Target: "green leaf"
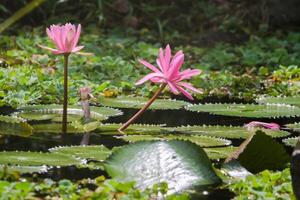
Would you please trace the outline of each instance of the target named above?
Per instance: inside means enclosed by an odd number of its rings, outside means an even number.
[[[297,136],[295,137],[290,137],[282,140],[283,143],[288,146],[295,147],[297,143],[299,137]]]
[[[284,125],[287,127],[293,130],[294,131],[300,132],[300,123],[299,122],[297,123]]]
[[[283,97],[281,96],[277,97],[273,97],[269,96],[270,97],[261,97],[256,100],[258,103],[263,104],[281,104],[294,105],[299,107],[300,105],[300,96]]]
[[[208,126],[205,125],[201,126],[186,126],[170,128],[165,128],[168,130],[175,133],[180,133],[196,135],[204,135],[213,137],[230,138],[232,139],[247,138],[249,137],[251,133],[245,127],[233,126]],[[275,138],[280,137],[285,137],[289,135],[290,135],[290,133],[286,131],[279,130],[275,130],[260,128],[256,128],[256,130],[260,130],[264,132],[268,135]]]
[[[34,134],[35,133],[54,133],[58,134],[62,133],[62,124],[60,123],[46,123],[44,124],[34,124],[32,125]],[[70,123],[68,123],[67,126],[67,133],[85,133],[86,131],[81,129],[77,129]]]
[[[290,160],[289,156],[286,152],[284,146],[279,143],[271,138],[271,137],[258,130],[243,152],[239,155],[238,160],[242,166],[248,170],[253,173],[257,173],[266,169],[273,170],[280,170],[285,168],[287,164]]]
[[[225,147],[218,147],[208,148],[204,148],[204,150],[207,154],[210,159],[214,160],[227,158],[229,155],[237,149],[237,147],[231,146],[227,146]]]
[[[121,108],[132,108],[139,109],[143,107],[149,100],[149,99],[141,97],[128,97],[122,96],[120,97],[115,98],[111,98],[99,97],[98,99],[99,103],[105,106]],[[149,108],[150,109],[162,110],[173,109],[178,109],[182,108],[187,105],[188,105],[188,103],[183,101],[166,99],[156,99],[153,103]]]
[[[232,141],[220,138],[206,136],[192,135],[168,135],[164,134],[166,135],[129,135],[121,136],[117,137],[120,138],[130,142],[142,141],[153,140],[160,140],[162,141],[167,140],[165,141],[176,139],[184,140],[192,142],[202,147],[206,147],[221,146],[230,145]]]
[[[28,106],[20,108],[20,112],[15,114],[29,120],[51,120],[57,122],[61,122],[62,118],[62,114],[63,110],[62,105],[31,105],[33,106]],[[115,116],[123,114],[122,113],[122,111],[116,109],[105,107],[96,107],[92,106],[90,107],[91,111],[91,118],[97,120],[104,120],[111,116]],[[69,106],[68,109],[68,122],[76,121],[81,119],[83,116],[83,112],[81,107],[79,106]]]
[[[148,141],[133,143],[117,150],[106,160],[105,169],[111,177],[116,178],[121,181],[134,181],[137,183],[137,187],[143,189],[150,187],[157,183],[165,182],[168,183],[169,188],[169,192],[178,192],[189,188],[220,183],[220,180],[215,173],[209,160],[206,154],[202,148],[188,141],[173,140],[169,141]]]
[[[164,132],[164,124],[155,125],[149,124],[132,124],[125,130],[126,134],[158,134],[162,132]],[[106,123],[104,124],[100,124],[97,130],[101,132],[101,134],[108,134],[106,133],[102,133],[104,132],[108,132],[116,134],[112,131],[117,131],[122,125],[123,124],[110,123]]]
[[[227,163],[224,163],[221,168],[220,171],[227,176],[236,179],[242,179],[242,180],[246,178],[247,176],[253,174],[246,169],[236,160],[233,160]]]
[[[54,153],[65,154],[69,156],[74,156],[81,159],[89,159],[99,161],[103,161],[110,155],[111,151],[104,146],[102,145],[96,145],[86,146],[80,145],[82,146],[67,146],[57,147],[49,149],[49,151]]]
[[[33,129],[30,125],[26,123],[24,119],[13,116],[8,116],[0,115],[0,135],[15,135],[22,136],[26,137],[31,135],[33,131]]]
[[[235,116],[241,117],[262,118],[267,118],[288,117],[293,117],[300,116],[300,108],[293,106],[281,104],[269,104],[265,105],[247,104],[212,104],[208,103],[210,104],[192,104],[185,107],[187,110],[197,112],[207,112],[218,115]]]
[[[47,167],[45,165],[43,166],[28,166],[12,165],[0,165],[0,170],[2,173],[5,169],[6,173],[12,174],[11,173],[17,172],[21,174],[30,173],[44,173],[48,171]]]
[[[39,166],[43,165],[54,166],[63,166],[78,165],[82,163],[82,161],[71,156],[70,156],[59,154],[46,153],[36,152],[8,151],[6,152],[0,152],[0,164],[24,165],[27,166]]]

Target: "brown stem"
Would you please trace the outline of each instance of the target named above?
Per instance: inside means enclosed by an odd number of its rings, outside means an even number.
[[[64,94],[63,105],[63,109],[62,126],[62,133],[65,134],[67,133],[67,115],[68,99],[68,62],[69,54],[64,54]]]
[[[154,101],[163,90],[166,86],[168,84],[164,83],[160,85],[160,87],[155,93],[152,97],[138,112],[125,123],[117,130],[122,133],[123,133],[123,129],[124,130],[139,118],[145,111]]]

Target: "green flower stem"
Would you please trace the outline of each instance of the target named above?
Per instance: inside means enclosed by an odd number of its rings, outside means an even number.
[[[71,54],[64,54],[64,92],[63,109],[62,126],[62,133],[65,134],[67,133],[67,115],[68,99],[68,63],[69,55]]]
[[[164,83],[162,84],[161,84],[159,88],[152,97],[138,112],[125,123],[117,130],[122,133],[123,133],[123,129],[124,130],[138,119],[146,110],[155,100],[158,96],[163,90],[166,86],[168,84]]]

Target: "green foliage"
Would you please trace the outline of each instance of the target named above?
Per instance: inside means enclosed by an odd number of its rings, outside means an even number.
[[[132,124],[125,130],[126,134],[158,134],[164,131],[164,124],[157,125],[149,124]],[[100,124],[97,130],[100,131],[100,134],[116,134],[117,129],[121,127],[122,125],[123,124],[109,123],[103,123],[105,124]]]
[[[36,173],[44,173],[48,171],[48,169],[45,165],[43,166],[30,166],[12,165],[1,165],[0,168],[0,172],[4,174],[6,173],[9,174],[19,173],[22,174],[31,173],[29,174]]]
[[[82,163],[82,160],[80,160],[68,155],[56,154],[48,153],[36,152],[6,151],[8,152],[2,151],[4,152],[0,152],[0,164],[25,165],[23,166],[39,166],[43,165],[54,166],[63,166],[78,165]]]
[[[261,97],[256,100],[258,101],[256,102],[265,104],[269,103],[274,104],[272,103],[279,104],[286,104],[291,105],[300,106],[300,96],[294,96],[290,97]]]
[[[12,116],[8,116],[0,115],[0,134],[3,135],[16,135],[25,137],[31,135],[33,131],[33,129],[30,125],[26,123],[24,119],[18,117]]]
[[[230,154],[234,152],[237,148],[233,146],[228,146],[224,147],[218,147],[208,148],[204,148],[204,150],[207,154],[210,159],[213,160],[223,159],[227,158]]]
[[[291,147],[295,147],[297,143],[299,137],[289,137],[287,138],[282,140],[282,142],[286,145]]]
[[[2,199],[9,199],[13,200],[42,198],[47,197],[47,199],[70,199],[74,200],[87,199],[104,199],[111,200],[109,199],[122,200],[126,199],[135,200],[146,200],[157,199],[158,197],[162,197],[167,200],[186,200],[190,199],[189,195],[185,193],[173,195],[167,194],[168,190],[168,185],[164,183],[157,184],[143,191],[136,189],[134,182],[119,182],[113,179],[106,179],[103,177],[99,177],[95,179],[81,180],[78,183],[65,179],[56,182],[50,179],[44,179],[41,183],[28,182],[27,180],[24,182],[19,181],[12,182],[4,181],[0,181],[0,195]]]
[[[49,149],[52,153],[64,154],[70,156],[74,156],[81,159],[86,159],[99,161],[103,161],[110,155],[111,151],[104,146],[102,145],[92,145],[87,146],[67,146],[57,147]]]
[[[196,126],[188,126],[174,127],[167,128],[165,129],[175,133],[191,134],[196,135],[204,135],[206,136],[217,137],[235,139],[243,138],[244,139],[248,138],[250,136],[251,132],[248,131],[246,127],[232,126],[218,126],[220,125],[214,126],[205,126],[207,125],[200,126],[194,125]],[[256,128],[256,130],[261,130],[268,135],[275,138],[280,137],[285,137],[289,135],[290,135],[290,133],[286,131],[279,130],[275,130],[260,128]]]
[[[139,109],[143,107],[149,100],[150,99],[139,97],[127,97],[121,96],[117,98],[107,98],[99,97],[98,99],[99,103],[105,106],[115,107],[122,108],[134,108]],[[156,99],[153,104],[148,108],[151,109],[158,109],[162,110],[173,109],[179,109],[187,105],[188,103],[183,101],[166,99]]]
[[[241,117],[262,118],[267,118],[290,117],[295,117],[300,115],[300,108],[293,106],[281,104],[269,104],[265,105],[247,104],[213,104],[209,103],[207,104],[197,104],[199,105],[193,104],[189,105],[185,107],[187,110],[197,112],[208,112],[214,114],[220,115],[235,116]]]
[[[272,200],[279,199],[288,199],[295,200],[291,183],[290,169],[287,168],[282,171],[273,172],[268,170],[263,171],[256,175],[251,175],[247,176],[245,180],[242,180],[234,182],[227,187],[236,194],[236,198],[235,196],[234,199],[239,200],[245,199],[246,196],[249,199],[268,199]]]
[[[126,146],[115,151],[106,161],[105,168],[109,175],[114,178],[125,181],[136,181],[138,188],[144,188],[149,187],[158,182],[167,182],[169,186],[169,192],[177,192],[192,187],[209,185],[219,183],[220,179],[217,177],[207,156],[203,149],[196,145],[190,142],[177,140],[172,140],[170,141],[151,141],[137,142]]]
[[[290,124],[284,125],[287,127],[295,131],[300,132],[300,123],[299,122],[297,123]]]
[[[158,135],[154,134],[156,135],[131,135],[121,136],[117,137],[120,138],[130,142],[155,140],[166,141],[177,139],[182,140],[189,141],[194,143],[202,147],[212,147],[230,145],[231,141],[225,139],[207,136],[191,135],[170,135],[168,134]]]

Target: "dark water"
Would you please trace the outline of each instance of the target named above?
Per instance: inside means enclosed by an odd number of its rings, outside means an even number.
[[[151,124],[165,124],[170,127],[174,126],[199,125],[225,125],[242,126],[251,121],[257,121],[258,119],[213,115],[206,113],[202,113],[190,112],[183,109],[178,110],[148,110],[143,115],[136,123]],[[74,145],[80,145],[83,139],[83,134],[67,134],[62,139],[60,134],[40,134],[29,137],[7,136],[0,138],[0,151],[11,151],[15,150],[24,151],[38,151],[47,152],[49,148],[52,148],[57,146]],[[106,171],[98,170],[81,169],[74,167],[66,167],[56,168],[50,169],[48,173],[37,175],[41,178],[50,178],[54,180],[66,179],[77,180],[89,177],[90,178],[94,178],[103,175],[107,177]],[[127,144],[124,140],[118,139],[112,136],[101,135],[94,133],[89,133],[89,144],[105,145],[106,147],[111,148]],[[194,199],[231,199],[234,195],[227,190],[218,189],[213,189],[209,190],[208,196],[201,193],[194,195]],[[126,121],[138,110],[132,109],[122,109],[124,113],[122,116],[112,117],[105,121],[108,123],[121,123]],[[300,118],[279,118],[275,119],[259,119],[259,121],[268,122],[274,122],[280,125],[300,121]],[[0,108],[0,114],[8,114],[12,112],[12,109],[6,107],[4,108]],[[234,146],[238,145],[243,141],[239,140],[232,140]],[[287,147],[286,149],[288,153],[291,153],[292,149]],[[279,143],[282,139],[278,139]],[[295,132],[293,135],[297,135]]]

